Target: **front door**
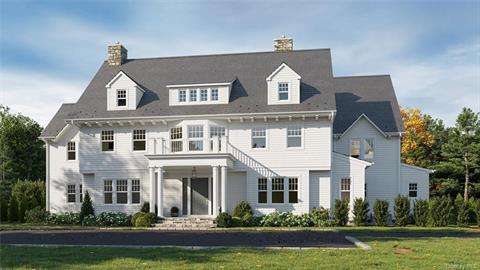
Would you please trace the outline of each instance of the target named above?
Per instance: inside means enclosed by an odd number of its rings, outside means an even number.
[[[208,195],[208,178],[192,178],[191,181],[191,215],[208,215],[209,200]]]

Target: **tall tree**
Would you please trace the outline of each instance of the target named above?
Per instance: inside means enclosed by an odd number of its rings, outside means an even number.
[[[7,198],[10,193],[13,183],[18,179],[22,179],[45,180],[45,152],[44,143],[38,138],[42,130],[41,126],[31,118],[18,114],[12,114],[7,106],[0,105],[0,197]]]
[[[441,155],[447,159],[440,164],[440,166],[448,167],[454,172],[461,172],[464,176],[464,200],[467,201],[469,193],[468,191],[470,179],[470,177],[473,173],[478,174],[478,170],[480,169],[480,127],[479,114],[474,112],[468,108],[463,108],[456,121],[455,127],[448,129],[448,141],[442,147]]]
[[[432,121],[431,117],[425,116],[418,108],[401,108],[401,114],[405,129],[405,133],[402,137],[401,150],[402,161],[408,164],[422,166],[426,166],[431,165],[427,162],[430,150],[430,149],[434,142],[434,137],[428,127],[428,121]]]

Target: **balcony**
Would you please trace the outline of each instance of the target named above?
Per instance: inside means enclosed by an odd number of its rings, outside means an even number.
[[[211,138],[193,138],[175,139],[153,138],[149,138],[148,140],[147,155],[170,155],[193,154],[209,154],[228,153],[229,149],[228,137],[224,136],[214,136]]]

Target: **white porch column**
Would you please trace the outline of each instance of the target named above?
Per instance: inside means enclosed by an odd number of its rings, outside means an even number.
[[[226,187],[227,183],[226,174],[227,176],[226,170],[226,166],[221,166],[221,211],[223,212],[227,212],[226,203],[226,193],[227,188]]]
[[[156,169],[157,173],[157,206],[158,215],[159,217],[163,217],[163,168],[161,167],[159,167]]]
[[[149,167],[150,188],[150,203],[149,201],[150,209],[150,213],[155,213],[155,168],[153,167]]]
[[[212,168],[213,188],[213,215],[217,217],[218,213],[219,207],[218,209],[219,203],[219,186],[218,188],[219,180],[219,170],[218,166],[213,166]]]

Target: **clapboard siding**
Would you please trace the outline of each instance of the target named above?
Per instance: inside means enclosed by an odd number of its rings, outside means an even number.
[[[401,164],[401,194],[408,196],[409,190],[409,183],[417,183],[417,199],[429,200],[429,173],[423,169],[418,169],[407,165]]]

